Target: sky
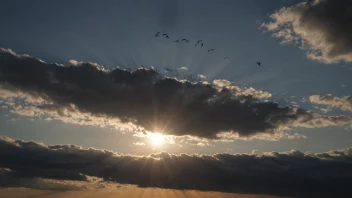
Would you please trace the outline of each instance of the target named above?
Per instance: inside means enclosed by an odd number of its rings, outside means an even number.
[[[140,187],[157,187],[181,190],[187,189],[263,195],[304,197],[352,193],[342,187],[352,183],[352,114],[351,81],[352,65],[351,13],[352,5],[350,1],[317,0],[311,1],[289,0],[259,1],[255,0],[189,1],[138,0],[128,1],[70,1],[66,0],[51,2],[40,0],[27,1],[3,0],[0,10],[0,84],[0,155],[2,159],[0,163],[0,186],[55,190],[110,189],[115,183]]]

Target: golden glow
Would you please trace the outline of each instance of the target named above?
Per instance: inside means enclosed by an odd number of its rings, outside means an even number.
[[[151,141],[152,144],[157,145],[161,145],[165,143],[165,138],[163,134],[159,133],[150,133],[148,136],[148,137]]]

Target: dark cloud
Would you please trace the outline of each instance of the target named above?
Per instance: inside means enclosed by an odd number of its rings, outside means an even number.
[[[154,69],[141,69],[131,72],[119,69],[108,71],[96,64],[72,61],[66,66],[47,63],[31,57],[18,55],[9,50],[0,49],[0,90],[6,94],[28,95],[30,99],[21,103],[10,111],[29,116],[42,115],[50,115],[68,122],[73,119],[78,123],[91,123],[98,122],[102,125],[107,125],[113,122],[132,123],[149,131],[158,132],[179,136],[184,135],[189,135],[207,138],[217,138],[218,132],[228,132],[236,134],[241,137],[248,137],[261,133],[272,134],[286,126],[313,127],[340,125],[351,122],[351,118],[342,116],[338,117],[322,117],[301,109],[286,107],[282,108],[276,103],[259,101],[258,98],[271,97],[267,92],[257,91],[253,89],[242,90],[238,87],[225,80],[215,80],[214,84],[204,83],[192,83],[171,78],[165,78],[161,76]],[[17,101],[10,101],[11,104]]]
[[[118,188],[123,186],[114,182],[104,182],[101,178],[91,177],[87,181],[87,176],[82,180],[78,177],[71,177],[68,175],[72,174],[66,171],[60,170],[60,172],[54,170],[52,174],[47,170],[43,170],[48,174],[41,174],[38,172],[44,172],[41,170],[27,170],[15,171],[8,168],[0,168],[0,187],[6,188],[21,187],[44,190],[67,191],[90,190],[105,189],[109,190]],[[30,173],[30,171],[37,171],[34,173]],[[76,174],[82,176],[82,174]]]
[[[187,189],[210,190],[230,192],[268,194],[299,197],[349,197],[352,192],[350,187],[352,183],[352,150],[348,149],[317,154],[305,154],[296,150],[282,153],[274,152],[259,154],[239,154],[193,155],[173,155],[166,153],[159,153],[144,157],[125,155],[120,155],[110,151],[91,148],[86,149],[73,145],[47,145],[6,138],[0,138],[0,167],[11,169],[13,174],[17,174],[21,178],[36,178],[61,179],[77,181],[86,181],[87,177],[92,176],[106,181],[137,185],[141,187],[160,187],[178,189]],[[1,186],[7,186],[10,180],[0,174]]]
[[[302,48],[308,51],[307,56],[312,59],[330,63],[340,61],[352,62],[352,58],[352,5],[352,1],[348,0],[317,0],[309,2],[304,2],[288,7],[283,8],[271,15],[272,21],[262,25],[272,32],[273,32],[273,36],[282,39],[283,43],[300,43]]]
[[[0,187],[23,187],[35,189],[50,190],[60,190],[58,191],[67,190],[83,190],[88,189],[83,185],[78,185],[76,184],[81,182],[79,182],[64,180],[59,180],[57,179],[61,178],[65,179],[64,174],[63,176],[57,175],[60,178],[52,179],[46,179],[35,177],[32,176],[37,174],[22,174],[25,172],[20,172],[13,171],[7,168],[0,168]],[[48,176],[44,174],[44,177],[48,178]]]

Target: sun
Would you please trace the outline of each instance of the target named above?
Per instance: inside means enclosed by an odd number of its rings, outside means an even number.
[[[165,143],[165,138],[163,134],[159,133],[150,133],[149,135],[149,139],[150,139],[152,144],[157,145],[161,145]]]

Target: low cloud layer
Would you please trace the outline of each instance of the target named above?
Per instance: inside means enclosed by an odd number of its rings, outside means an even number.
[[[101,179],[95,178],[88,181],[77,180],[69,179],[65,179],[66,175],[59,175],[59,173],[54,173],[59,177],[53,178],[47,176],[41,177],[35,176],[35,177],[31,174],[26,174],[22,172],[18,172],[7,168],[0,168],[0,188],[10,188],[21,187],[33,189],[62,191],[95,190],[102,189],[106,190],[115,189],[121,185],[117,185],[119,184],[109,182],[105,182]]]
[[[0,89],[2,101],[2,106],[8,108],[10,112],[26,116],[34,116],[49,120],[56,119],[66,122],[99,126],[112,126],[132,130],[136,132],[145,131],[160,132],[177,136],[193,136],[211,139],[218,139],[220,133],[227,133],[229,137],[252,137],[258,135],[278,135],[290,127],[321,127],[347,124],[351,122],[351,118],[343,116],[333,117],[321,116],[299,108],[280,107],[278,103],[261,101],[271,97],[270,93],[253,89],[242,89],[226,80],[215,80],[211,83],[206,82],[192,83],[188,81],[163,77],[156,71],[152,69],[139,69],[132,72],[120,69],[109,71],[97,64],[74,61],[70,61],[69,65],[62,65],[47,63],[29,56],[19,55],[10,50],[0,49]]]
[[[352,185],[352,149],[338,150],[315,154],[305,154],[296,150],[281,153],[271,152],[260,154],[239,154],[193,155],[174,155],[166,153],[159,153],[144,157],[118,154],[110,151],[91,148],[87,149],[73,145],[46,145],[30,141],[15,140],[4,137],[0,139],[0,167],[4,170],[11,171],[11,175],[0,172],[0,179],[2,187],[11,186],[21,186],[18,179],[36,179],[34,178],[87,182],[89,177],[98,178],[105,182],[114,182],[137,185],[141,187],[160,187],[178,189],[190,189],[224,191],[229,192],[266,194],[302,197],[349,197],[352,193],[350,186]]]
[[[334,95],[328,94],[326,95],[313,95],[309,97],[310,102],[321,105],[326,105],[330,107],[339,108],[342,110],[347,111],[352,111],[352,98],[351,96],[341,97],[341,98],[333,96]]]
[[[327,63],[332,63],[341,61],[350,62],[352,61],[352,21],[352,17],[351,13],[352,7],[352,1],[348,0],[317,0],[313,1],[304,2],[288,7],[284,7],[272,14],[271,17],[272,21],[262,24],[274,37],[281,39],[281,43],[290,43],[299,45],[303,49],[307,51],[307,56],[311,59]]]

